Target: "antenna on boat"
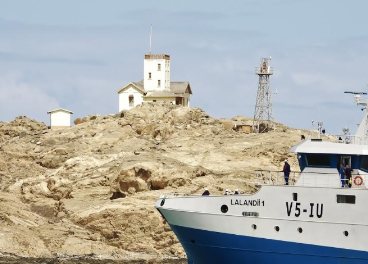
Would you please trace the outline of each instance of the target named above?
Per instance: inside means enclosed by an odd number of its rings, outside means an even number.
[[[349,94],[354,94],[354,99],[357,105],[360,106],[364,106],[360,109],[363,111],[365,110],[365,114],[361,123],[360,123],[356,132],[352,139],[354,140],[353,143],[358,144],[367,144],[368,134],[368,121],[367,100],[362,100],[361,96],[363,95],[367,95],[367,92],[366,92],[345,91],[344,93]],[[351,142],[346,142],[349,143]]]
[[[343,92],[345,93],[354,94],[367,95],[367,93],[365,92],[359,92],[347,91]]]
[[[323,127],[323,122],[319,121],[317,122],[318,138],[319,139],[321,138],[321,134],[325,134],[325,129]],[[313,119],[312,121],[312,129],[316,128],[315,127],[315,123]]]
[[[350,94],[354,94],[354,98],[357,105],[362,105],[365,107],[361,110],[364,110],[367,105],[367,101],[361,101],[361,95],[367,95],[367,93],[365,92],[356,92],[350,91],[346,91],[343,93]]]
[[[343,132],[343,137],[340,139],[343,140],[344,143],[349,144],[350,142],[349,128],[348,127],[344,127],[342,128]]]

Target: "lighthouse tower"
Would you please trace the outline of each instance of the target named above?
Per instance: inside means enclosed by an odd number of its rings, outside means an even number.
[[[253,123],[253,131],[259,133],[265,132],[272,128],[274,119],[273,120],[272,105],[270,85],[269,79],[270,75],[273,75],[273,67],[268,66],[271,59],[271,57],[268,58],[262,58],[260,63],[260,67],[256,67],[255,73],[259,76],[259,81],[256,101],[255,108]]]
[[[144,64],[144,90],[149,91],[165,91],[163,90],[170,91],[170,56],[163,54],[153,54],[149,53],[148,55],[145,55]]]

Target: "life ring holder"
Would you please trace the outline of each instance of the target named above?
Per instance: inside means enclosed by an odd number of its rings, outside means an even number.
[[[354,184],[357,186],[359,186],[363,184],[363,179],[360,175],[356,175],[355,177],[354,175]]]

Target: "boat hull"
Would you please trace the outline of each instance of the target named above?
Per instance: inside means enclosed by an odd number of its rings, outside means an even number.
[[[365,189],[331,188],[288,186],[262,186],[259,191],[251,195],[202,196],[162,197],[156,202],[155,206],[169,224],[183,246],[187,254],[189,264],[244,263],[258,264],[277,263],[350,263],[368,263],[368,221],[366,215],[366,201],[368,201],[368,194]]]
[[[293,264],[297,263],[346,264],[357,264],[368,263],[368,252],[348,249],[330,247],[283,241],[230,234],[196,229],[174,225],[170,225],[187,253],[188,264],[246,263],[255,264],[261,263],[264,264],[273,263]]]

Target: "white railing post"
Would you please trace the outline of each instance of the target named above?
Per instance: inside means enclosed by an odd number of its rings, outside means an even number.
[[[271,171],[269,171],[269,184],[272,182]]]

